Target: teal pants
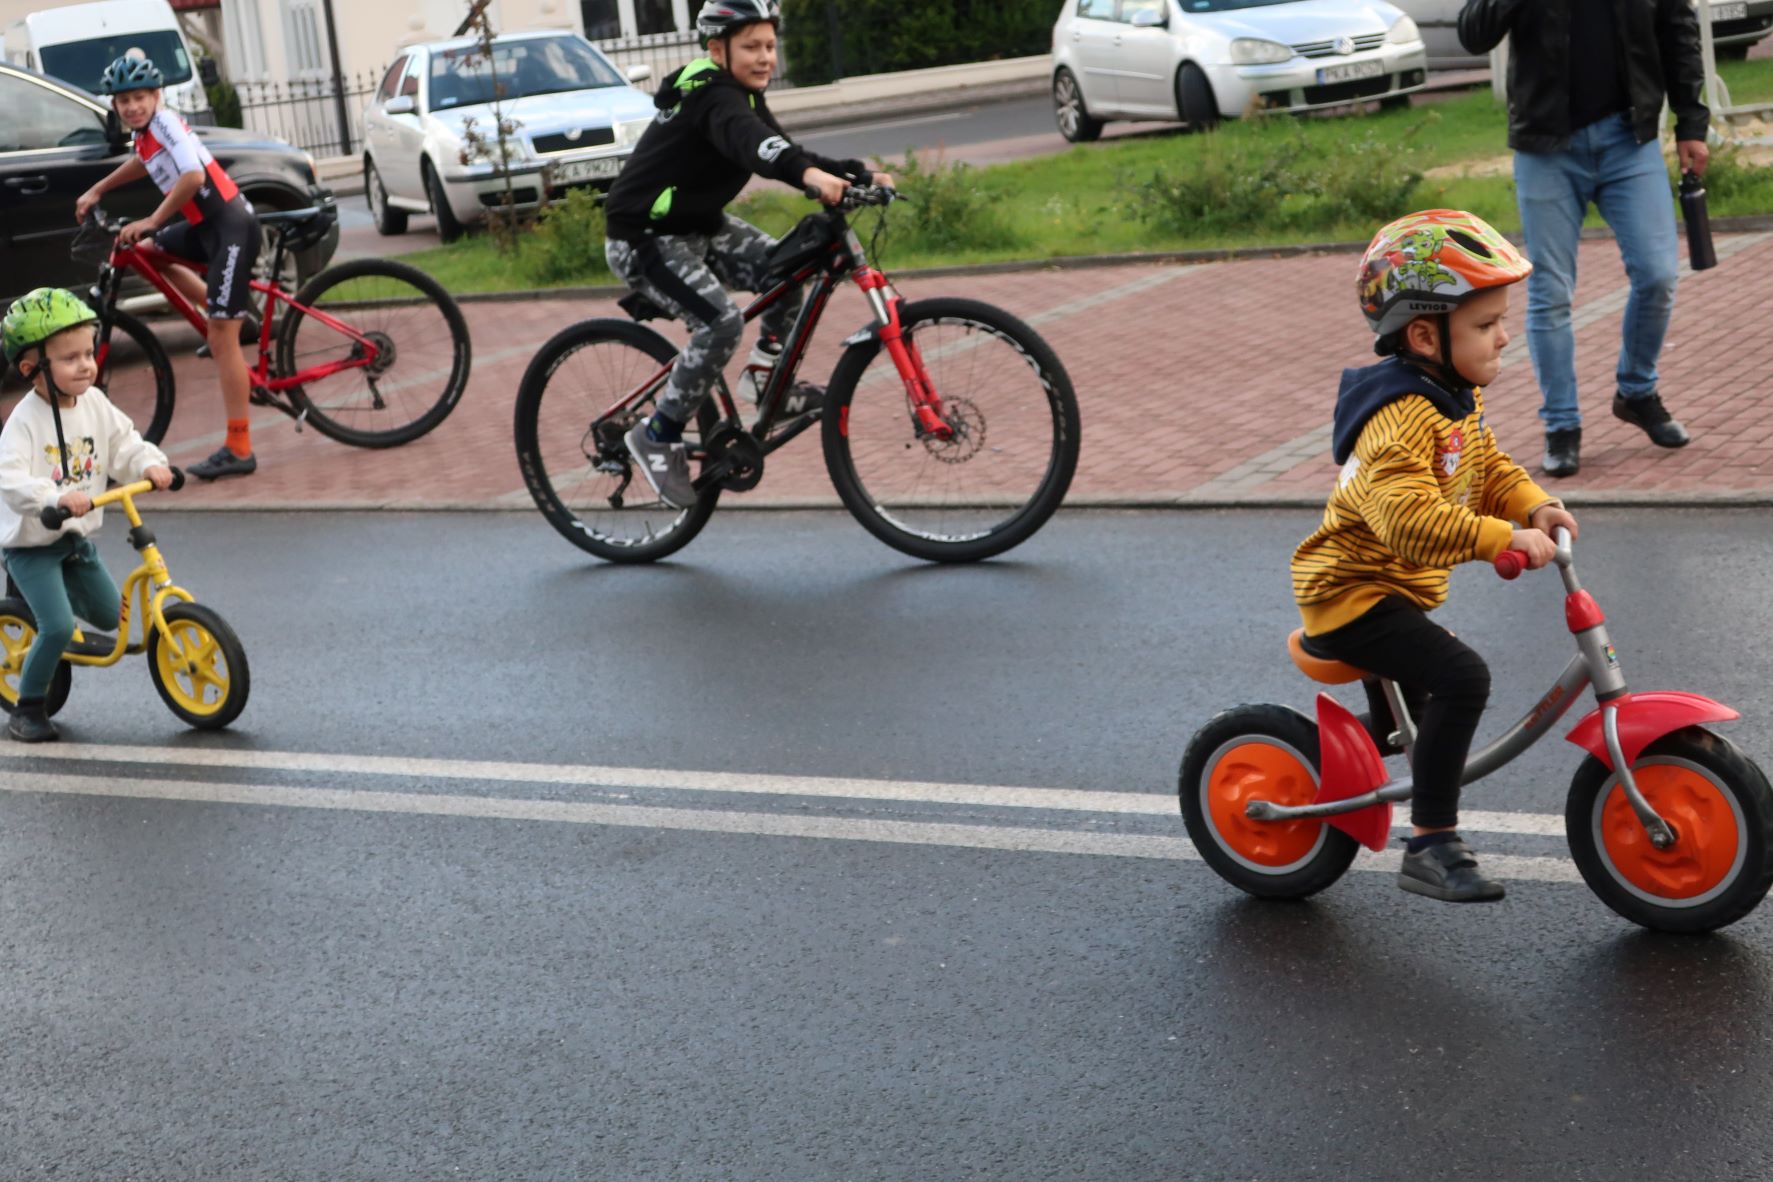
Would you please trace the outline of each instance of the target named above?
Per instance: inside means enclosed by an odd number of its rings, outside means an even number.
[[[101,630],[112,631],[119,625],[121,604],[119,590],[90,540],[77,534],[69,534],[46,546],[4,549],[4,565],[31,610],[38,630],[21,672],[19,687],[20,699],[44,698],[63,651],[72,640],[77,616]]]

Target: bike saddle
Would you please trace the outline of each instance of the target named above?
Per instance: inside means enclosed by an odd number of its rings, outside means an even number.
[[[257,215],[262,226],[282,228],[284,248],[299,252],[319,243],[337,220],[337,206],[329,204],[288,211],[266,211]]]
[[[1341,661],[1316,656],[1305,649],[1305,634],[1303,628],[1298,628],[1289,635],[1287,643],[1289,654],[1294,662],[1305,675],[1315,681],[1325,684],[1344,684],[1361,680],[1368,676],[1363,670]]]
[[[650,319],[672,319],[671,315],[643,293],[635,291],[617,301],[618,305],[635,321],[644,321]]]

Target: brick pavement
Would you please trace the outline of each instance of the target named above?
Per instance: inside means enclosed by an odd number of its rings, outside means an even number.
[[[1323,255],[1184,266],[1149,264],[964,277],[906,277],[899,284],[909,298],[959,294],[997,303],[1036,323],[1064,361],[1078,390],[1085,431],[1071,502],[1152,504],[1318,502],[1333,476],[1327,429],[1339,368],[1371,360],[1352,294],[1353,255]],[[1773,499],[1773,470],[1758,420],[1773,379],[1773,234],[1721,236],[1718,268],[1684,278],[1663,365],[1664,399],[1695,435],[1688,449],[1662,452],[1609,413],[1624,274],[1611,240],[1584,243],[1577,303],[1579,368],[1586,421],[1582,474],[1555,487],[1575,499]],[[466,304],[476,352],[471,385],[457,411],[430,436],[401,448],[366,452],[293,430],[282,416],[260,411],[254,425],[261,472],[253,478],[188,488],[163,507],[528,507],[511,445],[513,400],[520,375],[538,346],[560,327],[582,317],[619,315],[611,301],[552,300]],[[189,463],[216,447],[222,420],[211,368],[190,354],[190,332],[169,327],[181,399],[167,442],[176,462]],[[835,504],[815,436],[807,436],[772,456],[759,489],[723,498],[723,505]],[[1520,338],[1488,400],[1502,443],[1531,465],[1539,454],[1538,395]],[[848,289],[834,301],[806,374],[828,373],[842,337],[867,319],[860,296]],[[1519,331],[1524,299],[1517,299],[1511,322]]]

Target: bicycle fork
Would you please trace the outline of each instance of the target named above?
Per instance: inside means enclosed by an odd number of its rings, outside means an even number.
[[[889,298],[890,284],[885,274],[872,268],[863,268],[854,279],[864,293],[879,326],[876,334],[888,352],[904,382],[918,438],[934,437],[945,442],[954,438],[954,429],[946,420],[943,405],[914,342],[906,336],[900,322],[899,311],[903,301],[895,293]]]

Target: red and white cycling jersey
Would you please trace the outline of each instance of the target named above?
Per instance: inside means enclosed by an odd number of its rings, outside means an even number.
[[[155,112],[146,126],[134,134],[134,150],[162,192],[170,193],[182,174],[194,171],[204,172],[205,183],[181,211],[188,222],[195,225],[220,212],[240,191],[181,117],[161,107]]]

